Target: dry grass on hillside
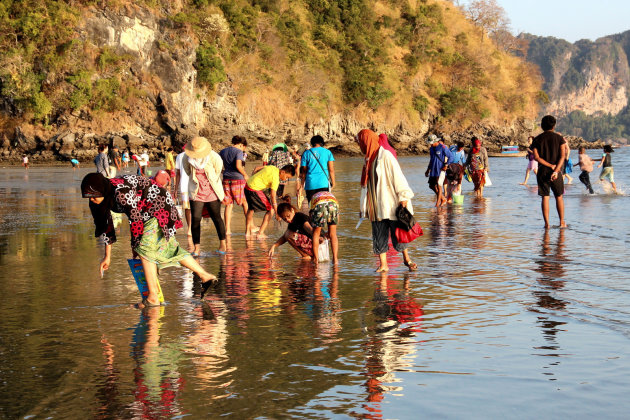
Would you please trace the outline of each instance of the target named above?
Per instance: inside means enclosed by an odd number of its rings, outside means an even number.
[[[540,81],[530,67],[520,59],[498,50],[491,40],[465,18],[461,11],[450,3],[442,0],[433,1],[428,4],[438,3],[448,33],[442,37],[440,48],[443,53],[464,56],[471,63],[459,65],[450,65],[439,62],[421,62],[411,75],[404,59],[410,49],[396,44],[394,29],[383,27],[378,31],[388,55],[383,70],[386,87],[394,94],[374,111],[363,105],[349,107],[344,104],[341,88],[342,74],[333,52],[322,50],[308,37],[309,31],[304,32],[309,51],[316,57],[309,61],[298,60],[292,63],[286,57],[290,54],[272,22],[263,23],[261,38],[269,48],[252,52],[229,66],[228,71],[238,89],[238,103],[242,113],[254,115],[266,124],[273,125],[286,121],[302,123],[328,117],[337,113],[350,114],[361,122],[379,122],[391,126],[399,124],[421,126],[429,116],[440,113],[440,92],[447,92],[451,89],[474,85],[478,95],[474,109],[462,109],[452,120],[441,119],[442,126],[474,124],[478,121],[480,111],[487,120],[500,121],[522,115],[533,118],[537,109],[535,94],[540,88]],[[402,11],[381,0],[373,4],[374,15],[399,19]],[[300,17],[301,22],[310,30],[308,13],[300,2],[283,2],[283,8],[288,9]],[[412,107],[414,96],[422,96],[428,99],[427,109],[422,115]],[[417,6],[416,1],[408,1],[412,8]]]

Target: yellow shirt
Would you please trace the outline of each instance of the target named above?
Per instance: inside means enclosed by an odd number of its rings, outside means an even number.
[[[266,189],[270,189],[277,190],[280,182],[279,175],[279,169],[272,165],[268,165],[250,177],[247,182],[247,186],[252,190],[257,191],[262,191]]]
[[[166,155],[166,160],[165,164],[166,170],[167,170],[171,171],[175,169],[175,163],[173,157],[173,153],[171,152],[167,152]]]

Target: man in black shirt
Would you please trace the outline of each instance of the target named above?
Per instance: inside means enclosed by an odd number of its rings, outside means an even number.
[[[562,136],[554,131],[556,120],[553,116],[547,115],[541,119],[541,127],[544,131],[534,139],[530,147],[534,154],[535,160],[539,163],[539,167],[537,175],[539,194],[542,198],[541,206],[546,229],[550,227],[549,222],[549,200],[550,190],[553,191],[556,202],[556,207],[560,223],[560,228],[566,227],[564,216],[564,204],[563,200],[564,186],[562,172],[566,156],[566,152],[563,146],[566,142]]]

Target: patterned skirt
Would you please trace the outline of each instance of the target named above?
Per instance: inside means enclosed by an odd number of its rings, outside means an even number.
[[[144,231],[140,243],[135,249],[136,253],[147,260],[156,264],[161,269],[166,267],[179,265],[179,261],[189,256],[189,252],[181,247],[174,236],[167,241],[165,238],[156,218],[150,218],[144,225]]]
[[[485,185],[485,174],[484,170],[476,170],[471,173],[473,184],[474,182],[474,190],[477,191],[482,187]]]

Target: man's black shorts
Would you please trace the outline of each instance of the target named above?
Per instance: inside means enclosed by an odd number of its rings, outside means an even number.
[[[553,181],[551,181],[551,174],[553,173],[551,169],[539,167],[537,175],[538,191],[538,195],[544,197],[550,195],[550,191],[552,191],[555,197],[563,195],[564,191],[564,186],[563,177],[561,173],[557,175],[556,179]]]
[[[435,189],[438,185],[438,183],[439,177],[430,176],[428,182],[429,186],[431,190]]]

